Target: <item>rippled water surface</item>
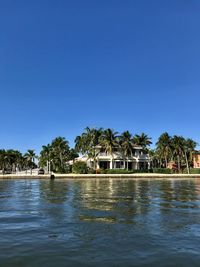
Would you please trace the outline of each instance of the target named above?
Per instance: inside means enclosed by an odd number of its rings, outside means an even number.
[[[0,266],[28,267],[39,266],[121,266],[200,266],[200,180],[119,180],[110,179],[106,180],[56,180],[52,181],[46,180],[0,180]]]

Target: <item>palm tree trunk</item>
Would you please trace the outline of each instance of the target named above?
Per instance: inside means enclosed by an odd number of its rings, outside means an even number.
[[[177,155],[178,166],[178,170],[180,174],[181,167],[180,166],[180,157],[181,156]]]
[[[167,156],[165,156],[165,163],[167,169],[168,163]]]
[[[187,169],[188,174],[190,174],[189,166],[188,161],[188,160],[187,156],[186,151],[184,151],[186,163]]]

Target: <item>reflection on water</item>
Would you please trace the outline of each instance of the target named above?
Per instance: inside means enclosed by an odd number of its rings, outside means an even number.
[[[200,181],[191,179],[173,180],[133,180],[98,179],[92,180],[0,180],[0,266],[37,266],[41,264],[48,266],[173,266],[199,266],[200,232]]]

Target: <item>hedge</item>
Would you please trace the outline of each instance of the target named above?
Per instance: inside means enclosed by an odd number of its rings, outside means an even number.
[[[200,174],[200,168],[191,168],[190,171],[191,174]]]
[[[88,172],[88,168],[86,163],[81,161],[78,161],[74,163],[72,167],[72,173],[79,174],[87,174]]]
[[[154,168],[153,171],[153,173],[169,174],[172,174],[174,172],[170,169],[166,168]]]

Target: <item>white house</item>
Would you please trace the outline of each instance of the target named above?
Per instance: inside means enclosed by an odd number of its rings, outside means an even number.
[[[75,160],[78,161],[83,161],[87,163],[88,167],[92,168],[103,169],[124,169],[135,170],[146,169],[150,168],[150,159],[149,155],[145,153],[141,146],[134,146],[133,148],[133,152],[132,156],[128,157],[128,158],[123,155],[119,148],[114,149],[113,155],[107,153],[103,150],[101,146],[97,146],[96,149],[96,160],[89,158],[88,157],[87,155],[81,156]]]

